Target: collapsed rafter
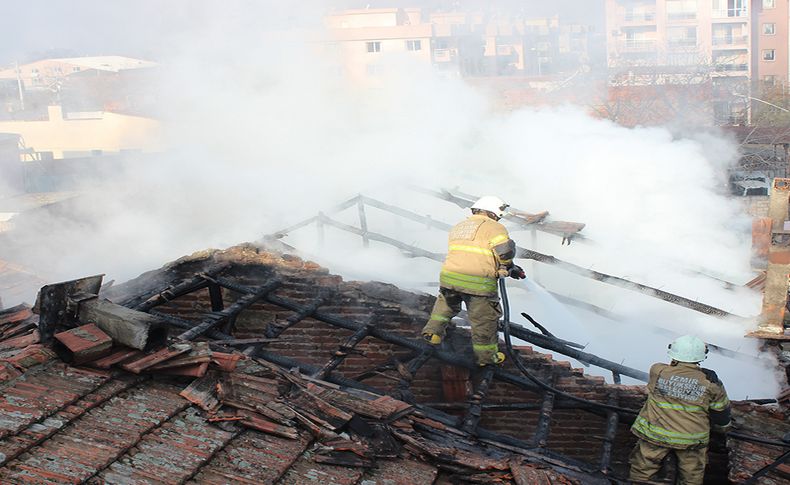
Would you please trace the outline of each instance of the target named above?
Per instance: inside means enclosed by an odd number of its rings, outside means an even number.
[[[284,326],[272,326],[266,334],[268,341],[275,340],[286,329],[307,316],[332,327],[353,331],[351,335],[323,365],[317,366],[308,365],[264,349],[266,342],[247,345],[245,353],[289,368],[297,367],[306,375],[336,383],[342,386],[381,393],[376,389],[356,380],[337,375],[333,372],[363,339],[375,338],[410,351],[412,356],[401,363],[394,358],[359,376],[359,379],[394,370],[398,372],[395,396],[413,404],[414,398],[410,388],[413,376],[429,360],[436,359],[444,363],[474,371],[480,369],[473,361],[443,348],[436,348],[418,339],[410,339],[385,330],[370,321],[363,324],[322,311],[320,307],[327,302],[326,296],[320,295],[304,304],[276,295],[276,290],[282,281],[276,276],[256,287],[244,286],[214,272],[210,275],[199,274],[183,283],[157,293],[144,306],[148,312],[158,315],[167,315],[155,310],[156,306],[172,300],[175,292],[182,296],[204,289],[211,284],[238,294],[238,299],[225,310],[209,313],[204,319],[193,321],[172,317],[163,320],[182,330],[191,325],[191,330],[181,333],[181,340],[203,337],[217,339],[212,345],[245,344],[245,338],[233,343],[233,337],[215,329],[217,324],[244,311],[254,301],[262,301],[295,313]],[[561,465],[582,470],[586,473],[600,473],[608,464],[593,465],[580,463],[555,454],[545,448],[551,422],[551,412],[554,407],[566,409],[580,409],[603,417],[608,415],[594,406],[565,399],[545,392],[529,380],[496,367],[488,366],[482,371],[482,378],[466,407],[465,415],[459,418],[425,405],[415,405],[427,417],[461,429],[484,440],[506,447],[514,447]],[[493,409],[484,403],[488,388],[496,380],[544,395],[543,401],[538,408],[541,416],[533,439],[527,442],[488,431],[478,426],[484,410]],[[572,348],[559,339],[522,329],[522,335],[532,338],[554,341],[554,345]],[[604,445],[602,456],[611,456],[611,437]],[[623,367],[624,374],[640,377],[640,371]],[[629,415],[623,415],[624,420],[631,419]],[[595,357],[588,353],[590,362]]]
[[[448,231],[452,225],[362,195],[358,195],[332,209],[329,213],[336,213],[356,205],[360,215],[360,221],[365,227],[359,228],[334,220],[322,212],[315,216],[266,236],[266,239],[281,239],[293,231],[314,223],[323,231],[323,226],[327,225],[360,236],[366,244],[370,239],[396,247],[411,257],[423,257],[442,262],[445,254],[431,252],[379,233],[368,230],[364,208],[367,205],[416,222],[424,223],[428,227]],[[745,318],[715,307],[646,285],[633,282],[627,279],[591,270],[527,248],[517,246],[517,257],[536,261],[597,281],[633,291],[708,315],[725,318],[744,320]],[[549,229],[537,222],[531,222],[522,216],[513,216],[512,219],[522,226],[530,227],[561,236],[564,241],[579,237],[578,232],[584,226],[579,223],[560,222],[560,226]],[[464,207],[469,207],[473,203],[470,199],[444,191],[422,191]]]

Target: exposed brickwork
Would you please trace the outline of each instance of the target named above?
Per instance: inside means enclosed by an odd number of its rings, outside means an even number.
[[[380,283],[346,282],[314,264],[292,256],[279,256],[247,246],[205,255],[205,264],[224,260],[233,262],[233,266],[223,274],[241,284],[258,287],[275,274],[280,275],[284,282],[273,294],[306,305],[322,294],[330,295],[320,310],[361,324],[370,323],[407,338],[417,338],[419,330],[426,320],[433,303],[433,297],[402,291],[393,286]],[[622,406],[639,407],[644,399],[644,391],[638,387],[604,385],[603,378],[584,375],[580,369],[572,369],[568,363],[555,361],[549,356],[526,348],[521,351],[529,366],[538,377],[580,397],[606,402],[610,394],[617,394]],[[353,332],[331,326],[311,318],[307,318],[284,331],[277,341],[266,345],[267,350],[318,366],[325,364],[339,347]],[[600,458],[606,418],[578,410],[557,410],[554,415],[548,445],[551,450],[596,463]],[[336,370],[336,374],[351,378],[394,357],[405,360],[410,351],[371,337],[364,339]],[[537,411],[484,412],[480,426],[527,440],[532,437],[537,419]],[[294,313],[267,303],[255,303],[236,323],[235,335],[239,338],[259,337],[272,322],[282,323]],[[418,402],[446,402],[442,387],[441,362],[431,359],[418,371],[411,388]],[[175,300],[158,309],[198,320],[201,314],[210,311],[208,292],[204,290]],[[489,393],[488,403],[540,403],[543,396],[497,381]],[[621,423],[614,449],[613,466],[622,471],[634,442],[626,425]],[[471,345],[467,329],[457,329],[450,343],[455,351],[471,358]],[[397,374],[389,371],[390,378],[380,376],[368,379],[364,382],[388,392],[395,391]],[[193,260],[182,260],[183,268],[173,265],[168,266],[168,272],[180,272],[183,280],[198,271]],[[239,295],[223,290],[224,302],[229,306]],[[508,365],[508,371],[518,374],[518,370]]]
[[[416,338],[433,304],[433,297],[402,291],[393,286],[379,283],[346,282],[316,265],[294,257],[261,252],[249,245],[222,252],[208,253],[170,265],[166,269],[171,281],[179,281],[220,260],[234,263],[223,275],[239,283],[253,287],[260,286],[274,275],[279,275],[284,282],[273,294],[307,306],[322,294],[326,299],[319,310],[361,324],[370,324],[406,338]],[[582,370],[527,347],[519,349],[527,365],[536,377],[578,397],[605,403],[614,395],[619,406],[634,409],[641,407],[645,397],[644,387],[606,385],[603,378],[585,375]],[[553,412],[547,446],[550,450],[593,463],[599,462],[606,425],[605,416],[575,409],[557,409]],[[307,317],[285,330],[277,341],[266,345],[266,350],[317,366],[324,365],[353,332]],[[429,360],[418,372],[411,387],[417,402],[456,402],[463,399],[476,375],[467,380],[467,370],[451,371],[437,360]],[[413,352],[371,337],[366,337],[334,372],[351,379],[393,357],[405,362]],[[256,303],[236,321],[234,335],[239,338],[260,337],[270,325],[283,325],[295,313],[267,303]],[[480,425],[490,430],[511,435],[527,441],[533,439],[539,411],[484,411]],[[175,300],[159,308],[185,318],[200,319],[202,314],[210,311],[208,291],[204,290]],[[529,391],[495,380],[489,391],[486,403],[541,403],[542,393]],[[635,441],[629,430],[629,422],[620,422],[614,446],[611,466],[616,472],[625,473],[629,454]],[[454,329],[446,344],[451,351],[472,358],[471,345],[467,329]],[[398,374],[389,370],[386,375],[365,379],[365,383],[387,392],[395,391]],[[734,455],[740,461],[748,460],[748,445],[736,445]],[[711,461],[720,473],[726,465],[723,455],[711,454]],[[240,296],[230,291],[223,291],[226,306],[231,304]],[[520,373],[510,362],[504,368],[515,375]],[[772,454],[766,453],[751,465],[764,462]],[[138,292],[146,286],[139,282],[135,287]]]
[[[772,406],[760,406],[748,403],[735,403],[734,407],[733,430],[745,434],[761,436],[776,441],[781,441],[782,436],[790,432],[790,411],[786,407]],[[786,450],[774,446],[738,441],[730,439],[728,443],[730,466],[729,479],[734,483],[739,483],[748,478],[754,473],[765,466],[769,465]],[[790,463],[779,467],[778,473],[774,473],[761,478],[760,484],[771,485],[787,484],[790,479]]]

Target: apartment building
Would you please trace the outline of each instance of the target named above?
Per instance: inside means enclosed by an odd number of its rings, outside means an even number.
[[[712,72],[717,76],[750,78],[752,68],[751,63],[752,45],[750,37],[752,22],[748,0],[607,0],[607,55],[610,68],[640,66],[681,66],[709,65]]]
[[[755,67],[756,79],[765,87],[778,86],[787,86],[788,84],[790,66],[788,62],[788,45],[790,41],[788,34],[788,24],[790,17],[789,0],[758,0],[753,2],[753,29],[752,34],[755,48],[752,62]]]
[[[374,83],[385,76],[389,70],[398,69],[398,62],[406,60],[425,64],[453,77],[496,76],[540,76],[577,68],[589,60],[588,47],[591,30],[588,26],[576,24],[563,24],[557,16],[541,18],[503,18],[477,11],[436,11],[414,8],[342,10],[325,18],[328,38],[321,44],[323,53],[336,67],[337,73],[350,80],[365,83]]]

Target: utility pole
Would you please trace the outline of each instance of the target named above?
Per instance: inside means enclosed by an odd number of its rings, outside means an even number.
[[[21,110],[24,111],[25,109],[24,91],[18,62],[15,60],[15,69],[17,78],[19,98],[20,100]]]

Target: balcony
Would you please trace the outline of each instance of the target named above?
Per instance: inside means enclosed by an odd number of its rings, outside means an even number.
[[[714,66],[714,71],[717,73],[727,73],[739,75],[748,73],[749,66],[748,63],[715,63]]]
[[[656,40],[652,39],[626,39],[621,45],[621,49],[625,52],[647,52],[656,50]]]
[[[691,20],[695,20],[697,16],[696,11],[678,11],[676,12],[668,12],[667,15],[668,22],[679,22]]]
[[[679,38],[677,39],[668,39],[668,46],[672,49],[681,49],[691,47],[696,47],[697,43],[697,38]]]
[[[715,10],[711,13],[714,20],[741,20],[746,21],[748,18],[748,9],[745,7],[739,7],[741,8],[721,9]]]
[[[433,49],[433,58],[434,62],[450,62],[454,61],[456,57],[456,53],[454,49],[450,49],[444,48],[446,49]]]
[[[714,36],[712,39],[712,44],[714,49],[723,49],[744,48],[748,48],[748,36],[742,35],[737,36],[731,35],[725,36]]]
[[[624,14],[621,18],[622,23],[627,24],[655,24],[656,19],[656,15],[655,11],[645,11],[641,12],[628,12]]]

